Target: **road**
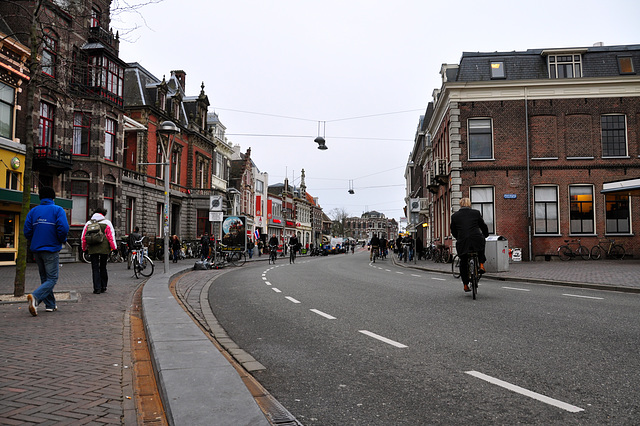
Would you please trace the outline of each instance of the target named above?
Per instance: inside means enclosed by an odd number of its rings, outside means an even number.
[[[640,404],[637,397],[640,386],[640,321],[640,295],[531,284],[481,280],[477,301],[462,291],[462,284],[451,276],[395,267],[390,259],[370,264],[367,251],[354,254],[298,259],[295,266],[280,258],[275,266],[260,261],[226,274],[210,287],[209,298],[212,311],[233,340],[267,368],[253,374],[303,425],[460,424],[467,421],[473,424],[631,424],[638,421]]]

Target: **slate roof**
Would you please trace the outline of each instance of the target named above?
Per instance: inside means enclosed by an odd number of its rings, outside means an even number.
[[[640,45],[600,46],[569,48],[529,49],[525,51],[499,52],[463,52],[459,67],[446,70],[448,81],[468,82],[475,81],[491,81],[490,61],[504,61],[505,80],[549,79],[547,63],[547,55],[556,51],[573,51],[582,54],[582,78],[609,77],[624,77],[620,72],[618,66],[618,56],[631,56],[636,74],[640,68]]]

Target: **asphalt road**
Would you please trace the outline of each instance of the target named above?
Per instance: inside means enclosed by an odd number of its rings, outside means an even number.
[[[448,275],[395,268],[390,260],[370,264],[367,251],[354,254],[299,259],[294,266],[280,258],[275,266],[262,262],[245,266],[223,276],[211,285],[209,296],[212,311],[233,340],[267,368],[253,374],[303,425],[442,424],[634,424],[640,416],[638,393],[640,386],[640,295],[522,283],[481,280],[477,301],[462,291],[462,284]]]

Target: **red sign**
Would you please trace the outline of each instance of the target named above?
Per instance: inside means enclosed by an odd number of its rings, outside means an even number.
[[[281,223],[281,220],[279,219],[273,219],[273,223]]]
[[[286,221],[285,225],[287,226],[291,226],[292,227],[296,225],[291,221]]]
[[[272,219],[272,200],[268,200],[267,203],[267,219]]]
[[[262,216],[262,209],[261,196],[259,195],[257,196],[256,197],[256,216]]]

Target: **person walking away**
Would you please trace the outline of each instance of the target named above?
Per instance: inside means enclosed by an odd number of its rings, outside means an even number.
[[[201,260],[203,261],[208,258],[209,254],[209,237],[207,232],[205,232],[201,238]]]
[[[250,238],[247,242],[247,250],[249,257],[249,259],[252,259],[253,253],[253,252],[255,245],[254,243]]]
[[[37,289],[27,296],[30,314],[37,317],[37,307],[41,302],[45,302],[45,312],[58,311],[53,291],[59,276],[59,253],[67,239],[69,226],[64,209],[54,204],[56,196],[54,188],[48,187],[42,187],[39,192],[40,204],[29,211],[26,217],[23,231],[25,236],[30,242],[30,248],[38,268],[41,283]]]
[[[469,280],[468,261],[469,253],[476,252],[478,256],[479,266],[479,273],[485,273],[484,263],[486,262],[485,249],[486,242],[485,238],[489,236],[488,228],[479,211],[471,208],[471,202],[469,198],[462,198],[459,203],[460,209],[452,215],[450,229],[453,236],[456,240],[456,247],[457,253],[460,259],[460,276],[464,285],[464,291],[471,291],[468,286]]]
[[[171,246],[173,257],[173,263],[177,263],[179,258],[179,254],[181,249],[181,244],[179,239],[177,235],[173,235],[172,238],[171,242]]]
[[[136,226],[133,232],[129,234],[128,243],[127,269],[131,269],[132,259],[132,249],[142,249],[142,236],[138,226]]]
[[[94,212],[91,218],[85,225],[83,229],[81,238],[82,250],[87,251],[91,259],[93,286],[93,294],[99,294],[107,291],[108,278],[107,265],[110,252],[116,248],[115,230],[111,222],[105,218],[107,211],[105,208],[99,207]],[[96,223],[98,224],[102,234],[102,238],[94,236],[93,228]],[[87,234],[90,227],[89,235]]]
[[[370,247],[370,261],[374,260],[373,259],[373,256],[374,250],[378,250],[380,246],[380,242],[379,238],[376,233],[374,233],[369,243]],[[380,255],[379,251],[378,252],[378,256]]]

